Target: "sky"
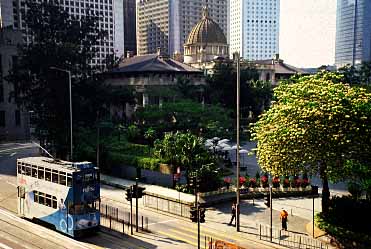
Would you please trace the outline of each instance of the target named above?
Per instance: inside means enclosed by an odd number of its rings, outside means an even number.
[[[281,0],[280,27],[280,42],[279,47],[280,53],[280,57],[284,62],[297,67],[318,67],[322,65],[333,65],[335,60],[335,42],[336,20],[336,0]]]

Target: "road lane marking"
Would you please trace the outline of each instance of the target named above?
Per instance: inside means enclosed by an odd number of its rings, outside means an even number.
[[[28,148],[36,148],[36,146],[20,146],[22,147],[11,148],[3,150],[0,150],[0,153],[5,152],[16,150]]]
[[[115,244],[116,243],[118,242],[127,246],[131,246],[130,248],[146,249],[145,247],[139,246],[136,245],[126,240],[123,240],[114,236],[110,234],[105,232],[101,232],[100,235],[105,238],[102,239],[104,239]],[[119,240],[117,241],[113,240],[115,239]]]
[[[177,239],[175,240],[181,241],[194,246],[197,247],[197,243],[195,243],[191,241],[180,237],[176,235],[167,233],[162,231],[160,231],[156,232],[162,235],[166,236],[170,238]]]
[[[59,242],[68,242],[77,246],[80,248],[92,248],[89,246],[85,245],[81,242],[71,239],[70,238],[63,235],[57,233],[52,230],[48,229],[25,220],[1,208],[0,209],[0,214],[1,214],[7,217],[20,223],[27,224],[25,225],[31,226],[30,229],[29,233],[32,230],[33,226],[37,226],[38,230],[42,233],[43,232],[50,234],[48,235],[52,234],[52,236],[61,240],[63,240]],[[43,237],[39,233],[33,232],[33,234],[39,237]],[[56,242],[49,241],[52,243],[57,244]],[[22,230],[26,231],[28,230],[24,229]],[[11,225],[18,226],[14,224],[13,224]]]
[[[0,242],[0,248],[3,249],[13,249],[13,248],[6,245]]]
[[[17,185],[8,181],[6,181],[6,183],[15,187],[17,187]]]
[[[12,157],[18,153],[14,152],[11,154],[10,153],[10,157]]]
[[[233,242],[228,239],[223,237],[223,238],[218,236],[212,235],[211,234],[213,233],[208,233],[203,230],[205,229],[200,229],[200,236],[202,237],[206,236],[211,237],[215,239],[227,241]],[[185,231],[193,233],[197,236],[197,228],[194,230],[187,228],[181,227],[183,228],[179,228]]]
[[[178,219],[172,219],[170,220],[156,222],[150,223],[149,222],[148,226],[153,225],[166,223],[171,222],[178,221]]]

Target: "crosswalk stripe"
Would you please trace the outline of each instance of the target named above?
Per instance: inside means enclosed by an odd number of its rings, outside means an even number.
[[[185,239],[176,235],[164,232],[165,231],[158,231],[156,232],[165,236],[167,236],[171,238],[185,242],[188,244],[192,245],[196,247],[197,247],[197,243],[195,243],[187,239]]]
[[[201,237],[208,236],[208,237],[212,237],[214,239],[222,240],[226,241],[224,240],[229,240],[224,237],[225,238],[223,238],[218,235],[214,235],[216,234],[211,232],[209,233],[203,229],[201,227]],[[189,232],[195,233],[197,237],[197,228],[194,229],[196,230],[194,230],[187,228],[182,227],[181,229],[182,229]],[[232,241],[230,241],[230,242],[234,242]],[[210,234],[215,234],[213,235]]]

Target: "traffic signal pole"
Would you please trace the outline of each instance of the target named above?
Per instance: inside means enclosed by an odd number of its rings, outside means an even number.
[[[138,232],[138,177],[136,177],[136,194],[135,192],[136,198],[136,232]]]
[[[130,213],[130,217],[131,231],[131,235],[133,235],[133,218],[132,220],[133,212],[132,199],[130,195],[130,211],[131,209]],[[132,189],[130,186],[131,190],[131,194],[132,193]]]
[[[195,196],[196,202],[197,218],[198,232],[198,249],[200,249],[200,210],[198,202],[198,194],[197,183],[196,185],[196,192],[195,194],[196,198]]]

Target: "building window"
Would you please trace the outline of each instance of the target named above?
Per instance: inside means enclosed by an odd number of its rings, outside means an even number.
[[[15,110],[15,122],[16,126],[20,126],[21,124],[20,111],[19,110]]]
[[[0,82],[0,103],[4,102],[4,87],[1,81]]]
[[[5,127],[5,111],[0,111],[0,127]]]

